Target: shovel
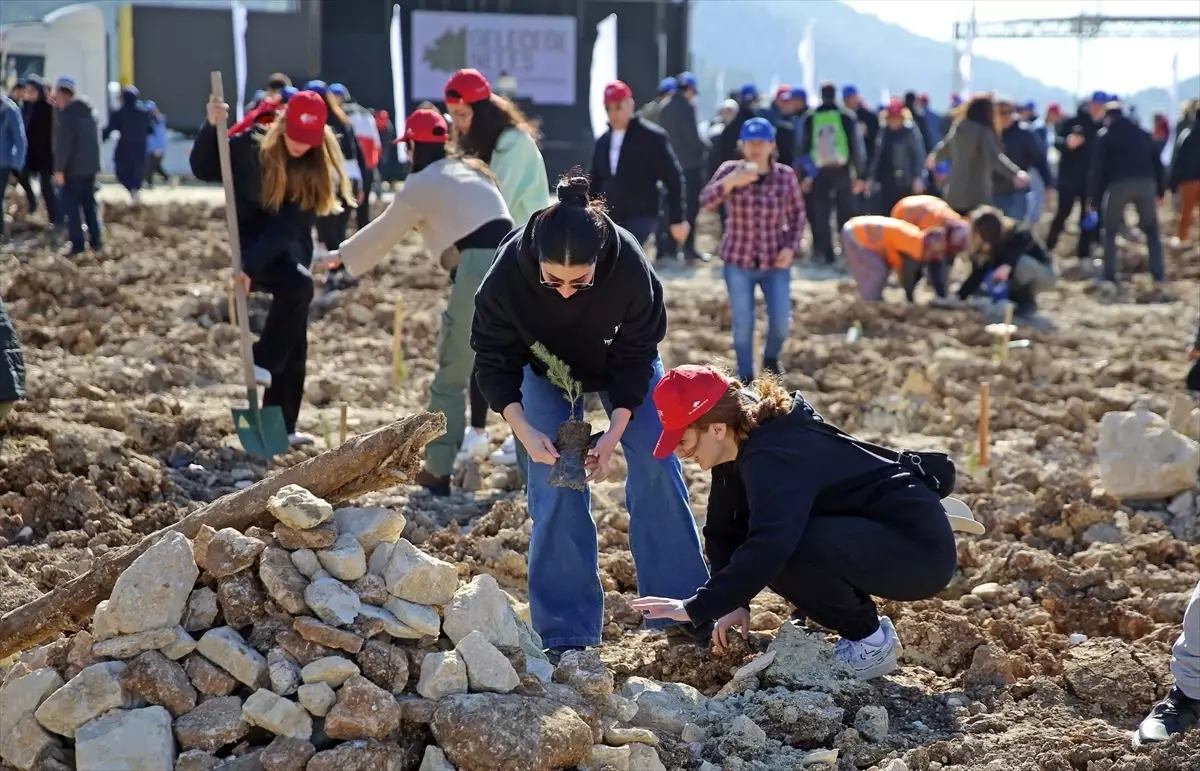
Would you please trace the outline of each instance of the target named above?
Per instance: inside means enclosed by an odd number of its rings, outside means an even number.
[[[235,429],[244,450],[249,453],[269,460],[276,455],[284,454],[291,448],[281,409],[277,406],[259,407],[247,306],[246,288],[237,278],[242,272],[239,236],[228,134],[225,126],[217,126],[216,131],[225,199],[225,208],[235,289],[236,312],[239,326],[241,351],[247,395],[247,408],[232,410]],[[218,70],[211,73],[211,93],[224,102],[222,75]]]

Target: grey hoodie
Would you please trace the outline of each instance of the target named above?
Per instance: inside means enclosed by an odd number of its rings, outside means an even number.
[[[932,150],[938,162],[949,161],[951,165],[948,180],[943,186],[943,198],[952,208],[961,213],[992,202],[993,192],[993,174],[1014,178],[1022,170],[1003,153],[995,131],[971,120],[962,119],[954,123],[948,135]]]
[[[86,97],[76,96],[59,111],[54,138],[54,151],[55,171],[62,173],[68,178],[75,177],[96,176],[101,170],[101,149],[100,128],[92,105]]]

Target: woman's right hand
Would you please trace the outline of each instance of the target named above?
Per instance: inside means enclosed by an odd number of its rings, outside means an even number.
[[[215,126],[226,126],[229,110],[229,105],[214,95],[211,95],[207,105],[207,119],[210,125]]]
[[[743,638],[748,640],[750,629],[750,612],[748,608],[740,608],[720,618],[714,626],[712,637],[713,645],[720,654],[728,650],[728,630],[732,627],[738,627]]]
[[[552,465],[559,458],[559,454],[553,443],[549,437],[526,424],[518,433],[518,438],[526,449],[528,455],[534,462]]]

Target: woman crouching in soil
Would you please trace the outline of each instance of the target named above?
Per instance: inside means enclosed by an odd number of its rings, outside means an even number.
[[[260,384],[266,386],[262,404],[280,406],[292,446],[313,443],[313,437],[296,431],[306,375],[308,310],[315,291],[310,269],[313,247],[311,232],[316,218],[340,211],[340,199],[353,200],[340,149],[331,130],[326,127],[327,105],[317,93],[301,92],[291,97],[282,116],[267,127],[257,124],[229,139],[239,233],[242,247],[242,274],[234,278],[251,290],[271,293],[272,301],[260,338],[254,345],[255,374]],[[208,120],[199,131],[189,158],[193,174],[202,181],[222,182],[215,127],[225,130],[229,106],[213,97],[207,106]]]
[[[803,614],[840,635],[835,651],[864,680],[894,671],[901,643],[889,618],[879,616],[872,595],[901,602],[931,598],[949,583],[956,569],[956,543],[938,494],[898,463],[885,460],[824,423],[798,391],[790,395],[768,374],[745,388],[711,368],[688,365],[669,371],[654,390],[653,398],[665,427],[654,456],[691,458],[713,474],[704,536],[713,576],[687,601],[644,596],[630,604],[651,619],[670,619],[702,624],[716,619],[712,642],[723,650],[728,629],[735,625],[748,634],[750,600],[767,587],[789,601]]]
[[[471,341],[476,354],[477,380],[491,408],[502,415],[529,453],[528,506],[533,525],[529,556],[529,593],[533,625],[552,652],[601,644],[604,594],[599,577],[597,536],[586,485],[580,477],[576,488],[551,485],[551,466],[567,448],[552,441],[561,423],[582,418],[582,398],[568,400],[549,378],[559,379],[545,360],[548,354],[567,366],[579,386],[574,393],[599,392],[611,423],[587,456],[588,481],[605,480],[617,443],[622,444],[627,467],[626,500],[630,516],[629,539],[641,591],[668,597],[690,597],[708,578],[679,460],[669,454],[657,460],[652,453],[662,426],[648,395],[664,373],[657,349],[667,330],[663,288],[635,237],[612,222],[599,201],[589,200],[587,178],[574,176],[558,183],[557,201],[507,237],[477,294]],[[709,631],[690,629],[706,639]],[[651,626],[675,625],[669,620]]]
[[[442,266],[449,270],[452,284],[447,306],[442,315],[436,350],[437,370],[430,388],[429,411],[443,413],[447,420],[447,431],[427,445],[425,466],[415,481],[435,495],[448,495],[460,438],[466,427],[466,396],[475,358],[470,342],[476,291],[491,265],[498,246],[513,228],[511,215],[488,167],[477,158],[463,157],[455,147],[446,147],[450,132],[442,115],[435,110],[417,110],[406,120],[404,137],[412,164],[411,172],[382,216],[366,226],[327,257],[324,264],[331,269],[343,267],[355,278],[374,267],[414,227],[421,233],[427,251],[440,256]]]

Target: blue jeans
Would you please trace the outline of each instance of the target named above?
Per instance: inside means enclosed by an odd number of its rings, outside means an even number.
[[[1040,219],[1045,204],[1046,192],[1046,183],[1042,178],[1040,172],[1032,169],[1029,173],[1030,178],[1029,205],[1026,217],[1026,222],[1033,223],[1037,223]]]
[[[550,465],[529,461],[528,507],[533,524],[528,560],[530,609],[533,625],[547,647],[600,645],[602,636],[604,596],[599,575],[597,535],[588,492],[549,486]],[[679,460],[673,456],[661,461],[652,457],[662,427],[649,394],[624,431],[621,442],[627,466],[626,505],[630,514],[629,541],[635,563],[640,595],[687,599],[709,579]],[[571,410],[560,390],[526,367],[522,387],[522,405],[531,427],[553,439],[559,424],[571,419]],[[661,360],[655,360],[651,390],[663,376]],[[676,623],[668,620],[648,622],[646,627],[659,628]],[[611,415],[612,406],[607,393],[600,393],[606,411]]]
[[[96,180],[94,175],[67,177],[59,190],[60,215],[65,221],[71,244],[72,253],[82,252],[85,247],[85,238],[83,226],[86,222],[88,233],[88,238],[93,249],[99,250],[102,246],[101,226],[99,222],[96,198]]]
[[[755,305],[755,287],[761,286],[765,300],[768,323],[763,355],[765,359],[778,359],[791,326],[790,269],[771,268],[761,269],[748,269],[726,264],[724,268],[724,277],[730,297],[733,341],[739,379],[748,383],[755,375],[754,336],[756,318]]]
[[[1030,209],[1030,197],[1028,191],[1017,191],[1012,193],[997,194],[993,196],[992,204],[1001,210],[1005,216],[1020,221],[1025,221]]]

